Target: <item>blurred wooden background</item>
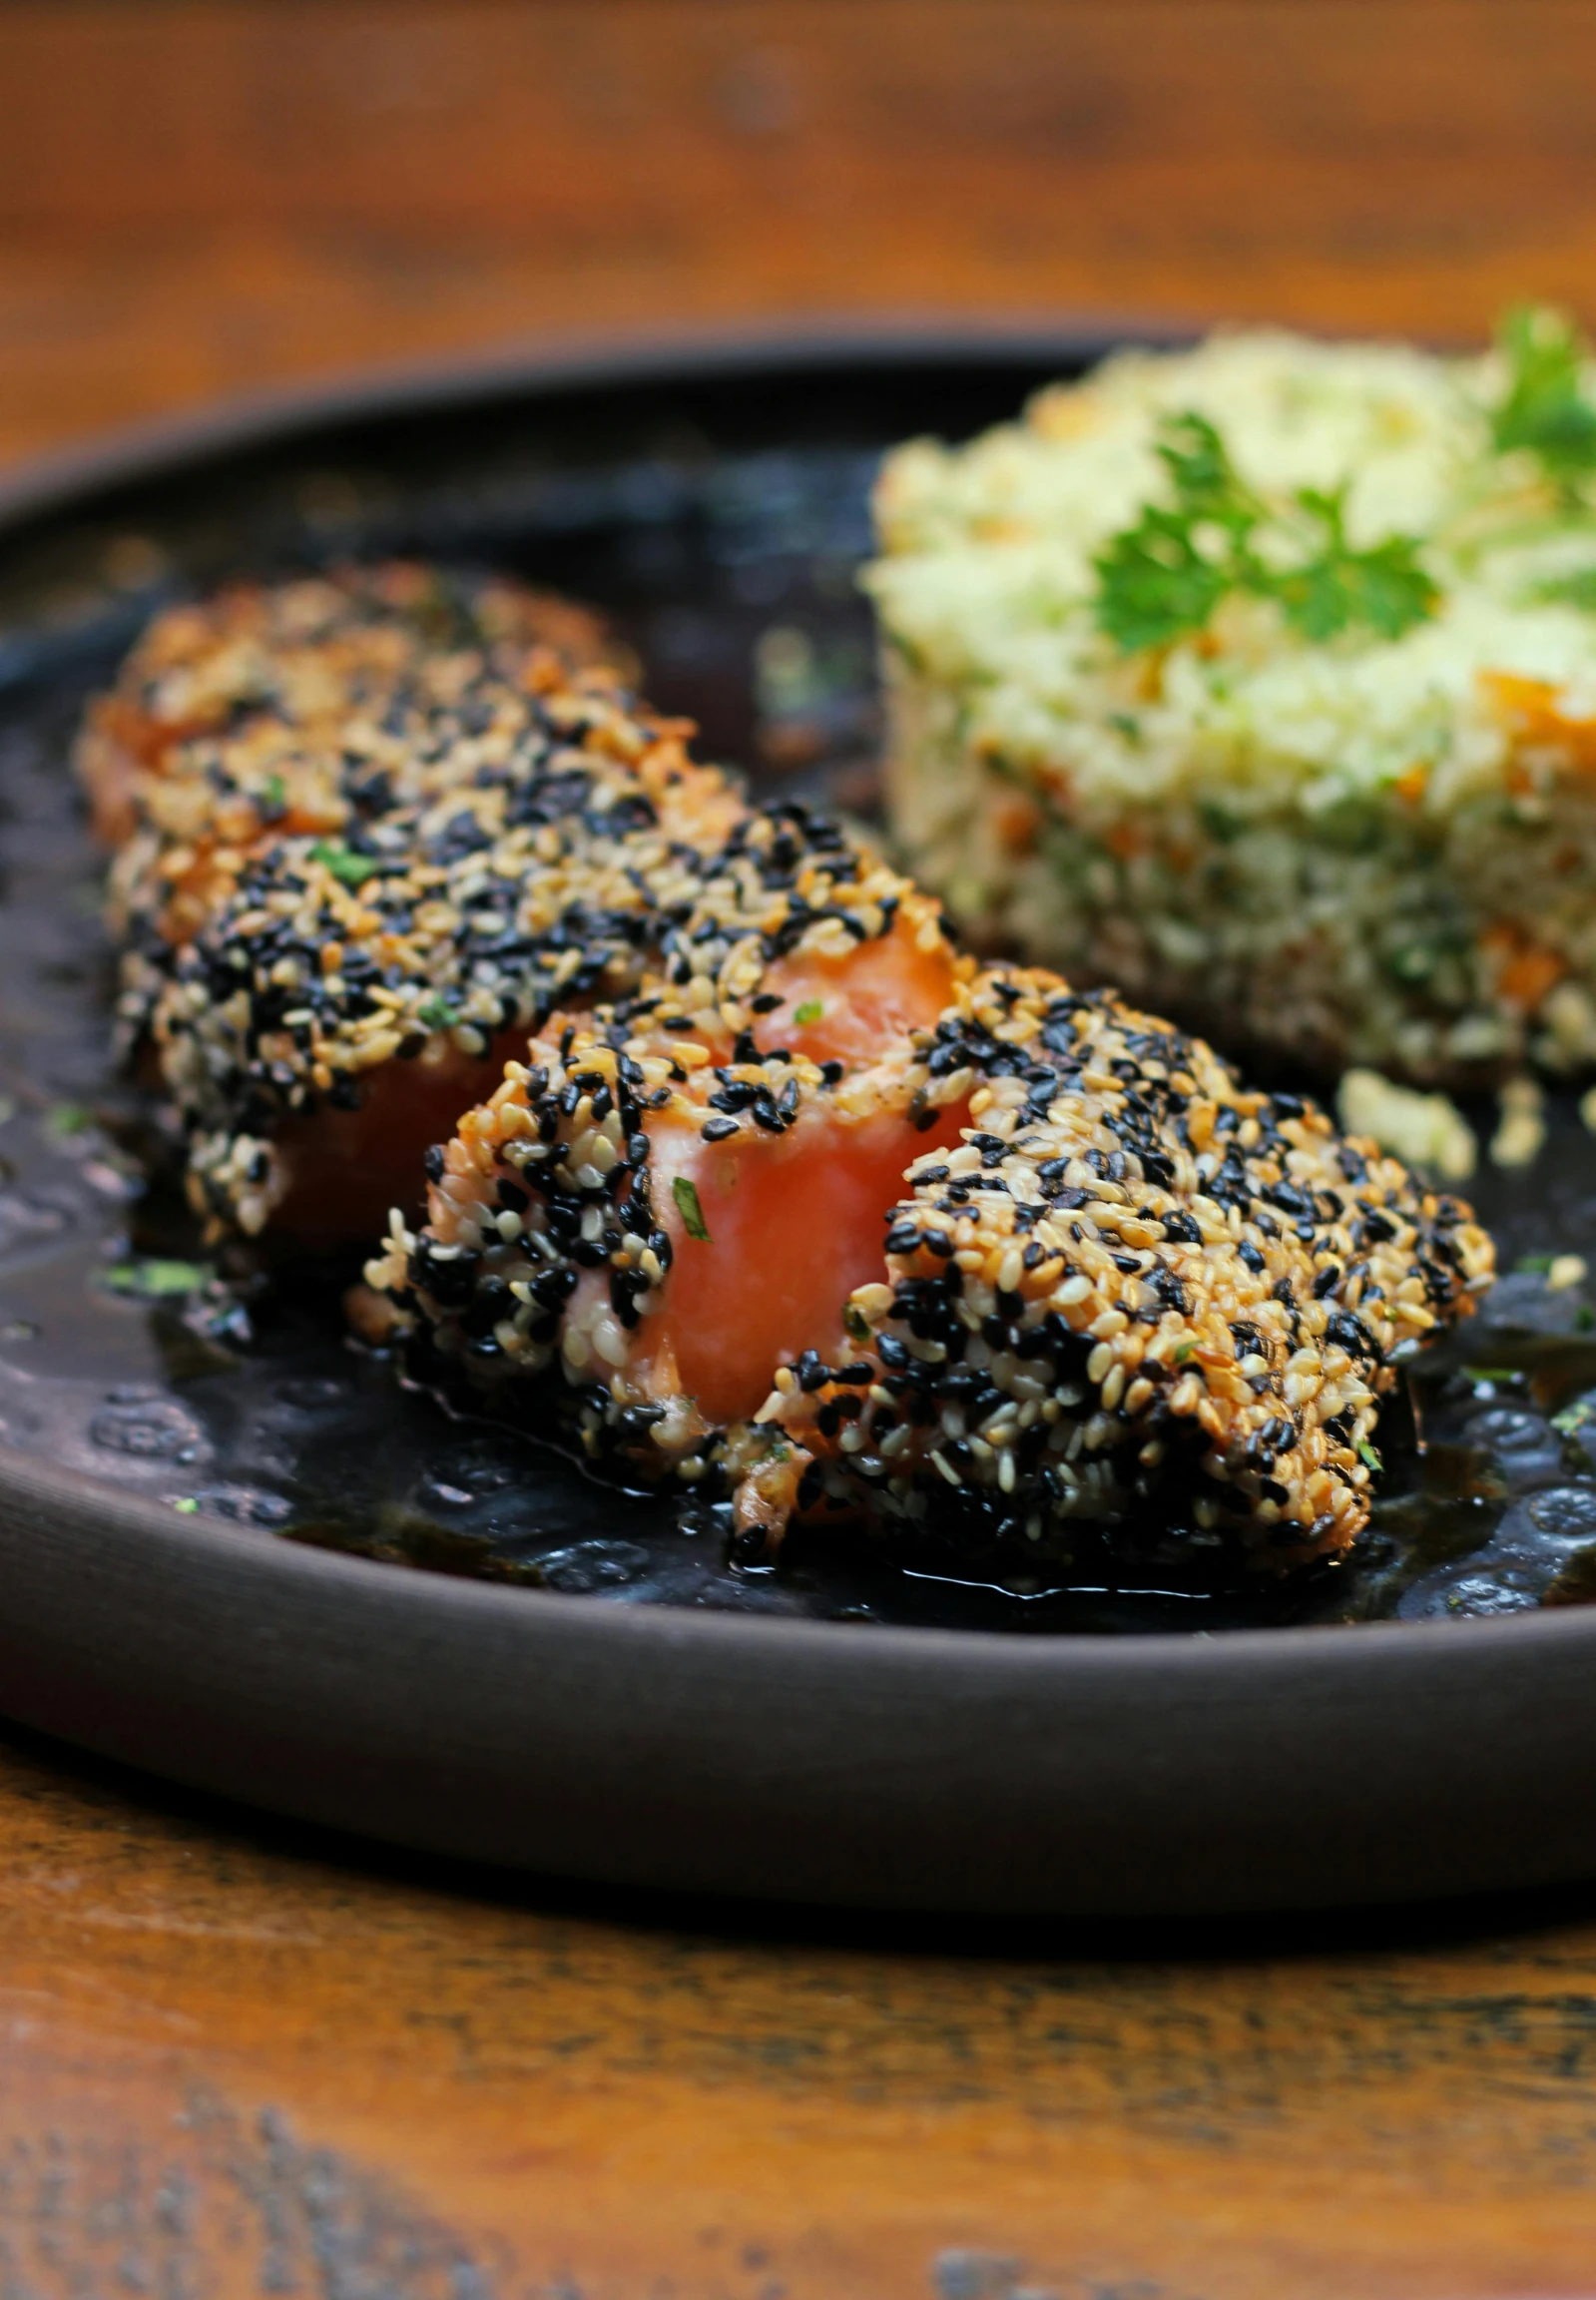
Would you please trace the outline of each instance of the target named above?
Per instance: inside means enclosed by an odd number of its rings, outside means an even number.
[[[1255,316],[1467,335],[1509,297],[1543,293],[1596,309],[1596,10],[1581,0],[40,0],[0,3],[0,456],[14,457],[95,427],[282,379],[555,332],[840,307]]]

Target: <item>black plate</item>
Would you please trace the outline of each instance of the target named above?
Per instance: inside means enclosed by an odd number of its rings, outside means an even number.
[[[1081,335],[897,333],[675,345],[405,376],[208,418],[30,471],[0,492],[0,1701],[15,1716],[187,1780],[415,1844],[603,1878],[845,1901],[968,1908],[1153,1911],[1363,1899],[1542,1880],[1596,1868],[1596,1617],[1577,1602],[1596,1585],[1592,1304],[1529,1268],[1510,1279],[1492,1323],[1436,1363],[1386,1420],[1384,1501],[1352,1566],[1268,1590],[976,1584],[935,1556],[905,1572],[857,1537],[795,1542],[779,1572],[739,1571],[717,1518],[604,1491],[523,1435],[456,1419],[341,1342],[334,1270],[231,1308],[186,1292],[195,1246],[160,1168],[159,1117],[108,1071],[95,872],[65,770],[81,702],[157,604],[228,575],[395,551],[511,567],[603,604],[643,656],[650,692],[766,788],[869,807],[876,732],[868,618],[851,581],[868,539],[863,497],[881,446],[913,430],[966,434],[1102,347]],[[1508,1264],[1596,1249],[1596,1145],[1566,1100],[1529,1176],[1483,1171],[1476,1194]]]

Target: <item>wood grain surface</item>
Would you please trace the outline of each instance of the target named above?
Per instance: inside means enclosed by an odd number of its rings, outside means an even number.
[[[54,2300],[86,2293],[328,2293],[339,2300],[779,2299],[1215,2300],[1587,2293],[1596,2256],[1596,1911],[1590,1899],[1351,1924],[1079,1934],[890,1926],[597,1900],[371,1854],[172,1796],[11,1735],[0,1742],[0,2271],[8,2291]]]
[[[596,1900],[382,1857],[166,1793],[16,1735],[0,1735],[0,2299],[659,2300],[1324,2300],[1596,2294],[1596,1893],[1356,1924],[1039,1935],[811,1921]],[[0,9],[0,457],[282,379],[556,333],[835,308],[1255,317],[1468,335],[1513,295],[1556,294],[1596,317],[1596,8],[1571,0],[547,0],[535,5],[52,3]]]
[[[956,308],[1279,317],[1468,334],[1515,294],[1553,294],[1596,310],[1596,11],[1582,0],[614,0],[203,3],[199,0],[0,0],[0,454],[16,455],[83,429],[282,378],[533,334],[800,309]]]

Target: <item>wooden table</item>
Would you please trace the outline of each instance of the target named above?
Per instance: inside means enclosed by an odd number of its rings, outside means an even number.
[[[1226,2300],[1596,2293],[1596,1895],[1379,1919],[1140,1932],[996,1931],[650,1906],[427,1867],[202,1805],[14,1735],[0,1737],[0,2300],[326,2294],[328,2300]],[[1127,0],[1082,7],[976,0],[550,0],[548,5],[51,5],[0,8],[0,457],[274,380],[556,331],[840,307],[1253,316],[1469,334],[1511,295],[1554,294],[1596,312],[1596,9],[1574,0]]]

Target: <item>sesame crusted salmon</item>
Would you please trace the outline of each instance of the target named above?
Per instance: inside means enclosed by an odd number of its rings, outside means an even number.
[[[731,1494],[742,1530],[773,1548],[796,1515],[849,1510],[910,1532],[1055,1556],[1134,1523],[1278,1569],[1346,1550],[1367,1517],[1378,1406],[1395,1381],[1394,1355],[1467,1312],[1492,1273],[1491,1244],[1458,1201],[1427,1191],[1369,1141],[1343,1141],[1309,1101],[1247,1090],[1206,1045],[1101,993],[1079,996],[1054,975],[952,962],[938,1013],[932,967],[918,978],[928,1009],[835,1059],[745,1031],[731,1048],[660,985],[537,1040],[431,1161],[428,1223],[414,1233],[398,1218],[365,1276],[393,1319],[502,1398],[516,1393],[625,1474]]]
[[[391,1207],[419,1208],[423,1152],[483,1096],[550,1013],[624,996],[655,968],[721,1033],[780,1026],[795,1052],[819,1061],[855,1060],[940,1010],[953,960],[934,905],[838,829],[797,808],[751,811],[724,774],[687,756],[684,727],[634,704],[612,667],[573,658],[600,653],[596,630],[572,611],[507,586],[447,587],[411,568],[248,593],[160,620],[88,724],[80,764],[109,828],[124,805],[136,827],[112,869],[112,919],[124,942],[121,1040],[147,1051],[187,1125],[189,1194],[212,1236],[266,1232],[314,1248],[375,1235]],[[746,1003],[769,974],[761,1011]]]
[[[724,775],[687,760],[680,725],[634,710],[591,616],[507,584],[464,584],[407,566],[240,592],[160,618],[87,722],[78,761],[100,827],[122,843],[111,871],[111,922],[124,946],[118,1032],[125,1052],[142,1052],[177,1103],[188,1133],[189,1192],[213,1236],[273,1228],[310,1245],[372,1235],[392,1203],[418,1202],[422,1150],[448,1131],[550,1005],[625,988],[677,913],[691,914],[701,857],[719,852],[745,813]]]
[[[567,600],[498,578],[471,579],[406,561],[271,584],[235,584],[208,601],[184,604],[157,616],[125,660],[113,689],[90,704],[75,758],[98,837],[120,849],[144,832],[180,847],[207,840],[234,847],[275,832],[335,834],[362,815],[429,795],[475,770],[456,748],[428,749],[411,740],[410,710],[464,699],[484,666],[514,678],[531,650],[544,650],[571,666],[624,663],[597,617]]]
[[[135,823],[116,869],[115,913],[129,948],[120,1028],[151,1055],[188,1128],[189,1191],[212,1236],[270,1232],[318,1246],[388,1233],[366,1268],[359,1325],[470,1381],[627,1478],[730,1499],[746,1539],[774,1550],[796,1519],[827,1514],[1050,1558],[1148,1526],[1250,1563],[1283,1568],[1346,1550],[1368,1514],[1375,1419],[1401,1352],[1467,1312],[1491,1275],[1491,1246],[1468,1212],[1293,1096],[1251,1092],[1202,1040],[1045,972],[976,964],[949,940],[938,905],[847,830],[799,805],[758,809],[568,634],[513,596],[434,637],[416,620],[412,572],[355,578],[290,645],[282,593],[259,595],[260,659],[200,730],[192,691],[121,685],[170,731],[133,742],[114,712],[92,719],[84,770]],[[140,760],[118,791],[97,746]],[[156,631],[145,660],[207,645]]]

